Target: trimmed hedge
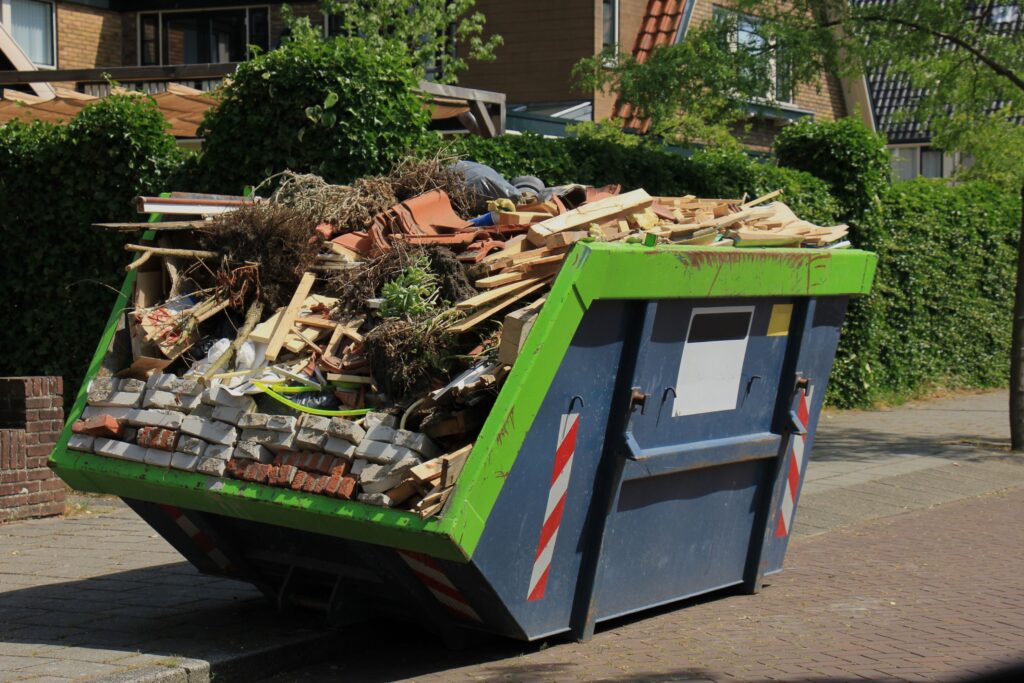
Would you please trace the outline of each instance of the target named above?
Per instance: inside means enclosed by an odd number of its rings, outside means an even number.
[[[951,186],[941,181],[922,179],[894,184],[881,198],[881,218],[878,227],[859,235],[859,246],[879,254],[879,267],[872,295],[854,302],[843,333],[829,391],[829,403],[841,407],[865,406],[880,400],[899,400],[934,387],[975,388],[1007,386],[1017,243],[1019,238],[1020,206],[1018,195],[986,183],[974,182]]]
[[[3,283],[5,324],[0,329],[0,375],[63,375],[68,396],[75,394],[124,276],[124,236],[91,227],[92,222],[137,220],[131,201],[133,196],[163,191],[183,156],[173,137],[166,133],[167,123],[150,98],[138,96],[111,96],[85,108],[66,125],[12,122],[0,127],[0,238],[5,256]]]
[[[207,113],[198,135],[204,138],[204,150],[197,163],[197,185],[214,192],[238,193],[245,184],[255,184],[283,170],[316,174],[333,183],[348,183],[359,177],[387,172],[402,156],[416,151],[434,137],[426,132],[429,114],[417,92],[417,73],[405,46],[394,42],[370,45],[358,38],[331,40],[299,38],[241,64],[220,93],[220,105]]]

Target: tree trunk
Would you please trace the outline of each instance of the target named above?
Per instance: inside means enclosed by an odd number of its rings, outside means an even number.
[[[1021,204],[1022,208],[1021,229],[1019,239],[1011,347],[1010,388],[1009,412],[1010,416],[1011,448],[1016,451],[1024,450],[1024,185],[1021,189]]]

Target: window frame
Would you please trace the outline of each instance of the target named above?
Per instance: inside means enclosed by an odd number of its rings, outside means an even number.
[[[768,71],[770,75],[770,84],[767,97],[758,97],[752,98],[755,103],[776,103],[782,105],[795,105],[796,88],[791,86],[785,99],[779,97],[779,72],[777,56],[781,49],[777,44],[771,46],[771,51],[768,60]],[[764,22],[763,18],[741,12],[726,6],[714,4],[712,8],[712,18],[727,14],[737,17],[737,32],[730,36],[729,48],[735,50],[739,48],[739,23],[745,21],[751,26],[756,26]]]
[[[56,0],[31,0],[43,4],[50,5],[50,28],[51,48],[50,52],[51,64],[37,62],[28,57],[39,70],[53,70],[57,69],[58,53],[57,10]],[[0,22],[11,32],[13,37],[13,12],[10,0],[2,0],[0,7]]]
[[[138,66],[143,66],[142,61],[142,24],[141,17],[145,15],[157,17],[157,42],[158,64],[151,66],[177,66],[177,64],[165,64],[164,59],[164,15],[175,14],[196,14],[209,12],[232,11],[243,11],[244,17],[246,59],[249,59],[249,46],[253,44],[250,33],[250,10],[265,10],[267,14],[267,33],[266,37],[268,49],[272,46],[271,5],[267,4],[254,4],[239,6],[221,6],[205,7],[194,9],[180,9],[136,12],[136,62]]]

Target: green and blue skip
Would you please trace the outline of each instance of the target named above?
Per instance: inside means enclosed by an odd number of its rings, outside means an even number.
[[[877,256],[857,250],[743,249],[579,243],[569,255],[513,369],[502,388],[442,516],[423,521],[413,513],[68,451],[70,425],[84,410],[85,390],[78,396],[50,464],[73,489],[119,495],[200,570],[251,582],[279,605],[317,606],[336,624],[370,613],[392,613],[418,619],[448,641],[458,641],[468,627],[529,641],[560,633],[586,640],[598,622],[727,587],[757,591],[764,576],[780,570],[848,300],[870,292]],[[88,373],[95,377],[130,299],[135,273],[128,275]]]

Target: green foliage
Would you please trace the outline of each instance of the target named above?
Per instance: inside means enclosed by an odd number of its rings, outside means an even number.
[[[877,205],[878,200],[890,183],[891,167],[884,137],[871,131],[859,118],[850,117],[830,122],[821,122],[805,119],[783,128],[775,140],[774,149],[778,163],[782,166],[806,171],[827,182],[841,207],[843,220],[856,220]]]
[[[483,33],[485,18],[482,13],[472,11],[477,0],[391,0],[385,3],[378,0],[321,0],[321,6],[325,14],[335,16],[344,36],[359,36],[365,38],[372,46],[397,42],[404,46],[419,69],[419,77],[430,75],[440,83],[456,83],[458,73],[466,68],[466,57],[483,61],[494,60],[494,49],[502,44],[501,37],[493,34],[485,39]]]
[[[0,375],[62,374],[69,394],[74,392],[88,364],[123,277],[125,236],[91,227],[93,222],[138,220],[131,200],[135,195],[162,192],[182,161],[182,153],[166,130],[166,121],[148,97],[111,96],[83,109],[68,125],[11,122],[0,127],[0,240],[7,258],[3,275],[5,323],[0,333]]]
[[[302,33],[277,49],[242,64],[222,91],[220,105],[208,113],[199,134],[205,138],[204,151],[198,164],[201,187],[212,191],[238,193],[244,185],[254,183],[286,169],[303,173],[314,173],[333,183],[347,183],[358,177],[386,172],[397,159],[423,145],[429,116],[414,88],[418,85],[413,64],[403,45],[396,42],[367,42],[359,38],[327,41]]]
[[[438,277],[431,271],[429,258],[424,254],[417,254],[397,278],[385,284],[382,289],[382,299],[380,313],[382,317],[394,317],[412,321],[434,314],[438,309],[440,294]]]
[[[1021,206],[1016,195],[988,183],[974,182],[953,186],[924,178],[896,184],[882,197],[882,218],[875,229],[860,233],[860,246],[878,253],[879,267],[872,295],[853,303],[844,329],[829,391],[829,402],[840,407],[867,406],[873,401],[903,398],[933,387],[987,387],[1007,385],[1013,287]]]
[[[677,144],[703,144],[735,146],[734,134],[749,117],[746,106],[750,102],[769,103],[788,98],[794,82],[805,82],[817,75],[811,64],[795,59],[789,48],[761,30],[760,25],[749,17],[717,7],[713,19],[690,29],[682,42],[655,47],[639,62],[633,55],[604,53],[582,60],[574,68],[574,76],[583,88],[614,93],[622,101],[630,104],[634,115],[649,119],[651,136]],[[780,43],[786,50],[775,49]]]

